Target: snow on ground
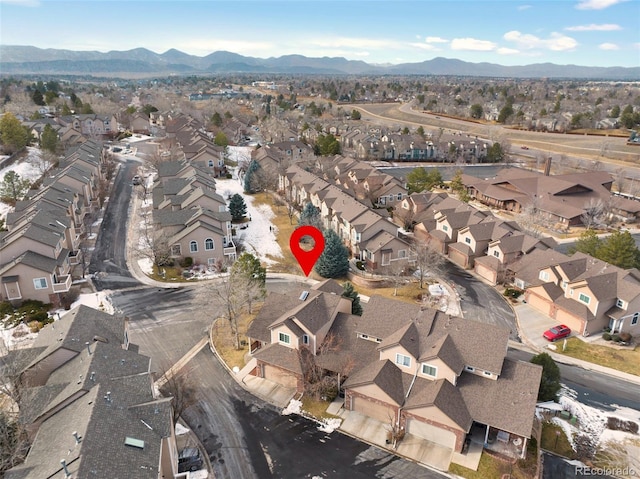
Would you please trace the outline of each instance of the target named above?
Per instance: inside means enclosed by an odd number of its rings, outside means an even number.
[[[283,257],[281,249],[276,240],[275,232],[271,223],[270,219],[275,216],[269,205],[263,205],[253,206],[253,197],[243,194],[243,185],[234,174],[234,179],[218,179],[216,187],[218,193],[227,200],[233,195],[237,193],[242,195],[247,206],[247,217],[252,220],[242,225],[247,225],[246,229],[241,229],[236,226],[237,236],[245,246],[247,250],[256,256],[262,261],[268,265],[276,262],[266,257],[269,256],[276,257]]]
[[[32,182],[36,181],[42,176],[45,165],[41,152],[38,148],[28,147],[26,159],[1,169],[0,170],[0,180],[4,179],[4,175],[10,171],[15,171],[22,179],[26,179]],[[0,202],[0,219],[6,218],[7,213],[11,212],[14,209],[5,203]],[[6,156],[0,156],[0,162],[8,157]]]
[[[333,418],[329,419],[323,419],[323,420],[320,426],[318,426],[318,430],[322,431],[323,432],[330,433],[339,428],[341,424],[342,420],[343,419],[336,418]]]
[[[583,404],[577,400],[577,393],[569,388],[563,387],[559,401],[560,408],[569,412],[578,419],[576,426],[557,416],[552,418],[551,422],[560,426],[567,437],[573,449],[576,448],[575,440],[577,435],[585,435],[589,437],[592,443],[601,448],[606,448],[606,444],[613,441],[621,445],[628,440],[638,441],[639,436],[626,432],[607,429],[607,421],[609,417],[613,417],[637,423],[640,427],[640,412],[629,408],[619,407],[612,411],[606,411]]]
[[[236,162],[239,166],[243,163],[248,164],[251,160],[251,153],[254,149],[253,147],[249,147],[229,146],[227,149],[227,155],[230,160]]]
[[[298,400],[294,399],[291,399],[288,405],[283,409],[281,413],[282,415],[299,414],[302,410],[302,402]]]

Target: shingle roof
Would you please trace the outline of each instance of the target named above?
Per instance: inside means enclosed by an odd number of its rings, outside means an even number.
[[[300,375],[302,374],[302,367],[300,363],[300,358],[296,349],[283,346],[278,343],[274,343],[266,346],[255,352],[253,356],[257,359],[276,366],[294,373]]]
[[[434,405],[436,407],[457,424],[463,431],[469,431],[473,421],[462,396],[459,390],[448,381],[444,379],[433,381],[418,377],[408,396],[404,406],[405,409],[409,409]]]

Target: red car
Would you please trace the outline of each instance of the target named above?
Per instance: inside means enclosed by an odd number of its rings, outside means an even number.
[[[571,333],[570,328],[565,325],[558,325],[551,328],[543,333],[543,337],[551,342],[568,337]]]

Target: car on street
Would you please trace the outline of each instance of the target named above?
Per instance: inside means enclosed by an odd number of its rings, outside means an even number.
[[[135,185],[140,185],[142,184],[142,180],[140,176],[138,175],[134,175],[132,179],[132,184]]]
[[[553,342],[567,337],[571,334],[571,329],[565,325],[561,324],[553,327],[549,329],[543,333],[543,337],[549,341]]]
[[[529,147],[525,145],[523,145],[522,144],[521,149],[525,150],[529,150]]]

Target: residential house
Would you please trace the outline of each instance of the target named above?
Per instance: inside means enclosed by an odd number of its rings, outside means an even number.
[[[542,370],[538,365],[506,358],[509,331],[496,326],[451,316],[434,310],[373,295],[360,317],[349,314],[348,305],[337,295],[312,289],[270,295],[248,331],[253,359],[247,367],[254,374],[300,391],[304,389],[303,362],[307,354],[313,355],[315,362],[344,389],[344,409],[387,424],[392,423],[408,435],[425,439],[451,451],[461,451],[468,435],[479,433],[487,447],[495,440],[517,444],[518,452],[524,457],[527,440],[531,436],[537,396]]]
[[[138,354],[136,348],[128,343],[127,320],[84,306],[78,306],[42,329],[31,348],[12,351],[6,359],[21,372],[23,391],[20,401],[20,420],[24,422],[32,439],[32,444],[24,463],[7,471],[4,476],[9,479],[32,479],[46,477],[128,477],[135,470],[135,477],[154,479],[175,476],[178,462],[171,398],[160,398],[156,396],[150,369],[150,358]]]
[[[500,220],[492,216],[488,216],[478,223],[472,224],[461,228],[458,233],[458,242],[449,244],[448,251],[448,256],[451,261],[466,269],[473,268],[475,259],[486,254],[488,250],[488,246],[491,241],[520,232],[520,227],[516,222],[510,221],[508,222]]]
[[[602,331],[606,326],[616,333],[624,332],[636,335],[640,333],[640,272],[636,269],[625,270],[579,252],[552,265],[541,263],[533,270],[538,269],[537,279],[527,278],[529,285],[525,292],[525,298],[530,305],[571,328],[575,333],[587,336]],[[521,279],[523,272],[521,268],[520,273]]]

